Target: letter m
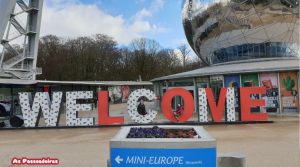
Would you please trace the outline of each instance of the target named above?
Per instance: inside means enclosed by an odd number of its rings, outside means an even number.
[[[134,156],[130,157],[129,155],[126,160],[126,164],[134,164]]]

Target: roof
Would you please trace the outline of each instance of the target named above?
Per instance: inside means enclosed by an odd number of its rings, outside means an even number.
[[[43,84],[54,84],[71,85],[69,84],[74,85],[74,84],[77,85],[111,85],[115,86],[128,85],[152,85],[152,82],[146,81],[53,81],[43,80],[39,80],[36,82]]]
[[[152,85],[152,82],[146,81],[137,82],[135,81],[57,81],[39,80],[30,80],[12,79],[0,79],[0,84],[4,84],[19,85],[25,85],[44,84],[52,84],[71,85],[109,85],[113,86],[130,85]]]
[[[0,84],[16,85],[32,85],[37,83],[37,81],[33,80],[29,80],[13,79],[0,79]]]
[[[214,75],[235,74],[243,73],[264,72],[284,71],[295,70],[299,70],[300,67],[299,62],[299,58],[292,58],[284,59],[286,58],[282,58],[278,59],[260,59],[234,62],[230,63],[226,63],[213,65],[186,72],[171,75],[157,78],[151,80],[152,82],[157,81],[174,79],[191,77],[206,76]]]

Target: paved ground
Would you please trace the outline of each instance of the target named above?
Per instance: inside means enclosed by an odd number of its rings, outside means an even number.
[[[48,157],[59,158],[61,166],[67,166],[104,167],[109,156],[109,150],[108,145],[109,139],[115,135],[120,128],[101,128],[79,129],[37,130],[0,131],[0,166],[10,166],[10,161],[12,157]],[[299,147],[299,122],[297,117],[285,117],[281,118],[275,117],[270,118],[276,122],[273,124],[235,125],[204,126],[208,132],[217,139],[217,147],[218,153],[223,152],[232,152],[236,151],[244,153],[247,157],[248,167],[298,167]]]

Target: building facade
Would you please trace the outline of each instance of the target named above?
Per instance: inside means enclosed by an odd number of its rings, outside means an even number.
[[[299,0],[226,0],[219,1],[185,0],[183,4],[182,13],[183,25],[188,43],[197,55],[207,66],[191,71],[153,79],[154,89],[158,95],[162,95],[168,89],[176,87],[181,87],[190,91],[194,97],[198,97],[198,88],[212,88],[217,101],[221,87],[234,87],[236,99],[235,102],[236,109],[239,110],[239,87],[245,87],[262,86],[266,87],[267,93],[264,95],[252,95],[253,100],[260,98],[266,100],[266,107],[256,108],[251,109],[254,112],[265,112],[281,114],[299,114],[299,38]],[[177,97],[173,100],[174,106],[178,103],[184,103],[180,97]],[[197,98],[194,98],[195,102],[195,109],[198,110],[198,105]]]

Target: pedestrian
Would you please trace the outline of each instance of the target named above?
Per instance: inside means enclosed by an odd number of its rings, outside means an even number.
[[[177,107],[175,111],[174,112],[174,116],[177,121],[179,121],[179,119],[178,118],[182,115],[183,111],[183,106],[181,104],[177,104]]]
[[[139,114],[144,116],[145,114],[146,116],[147,112],[145,106],[144,101],[141,99],[139,104],[137,108],[137,110]]]

